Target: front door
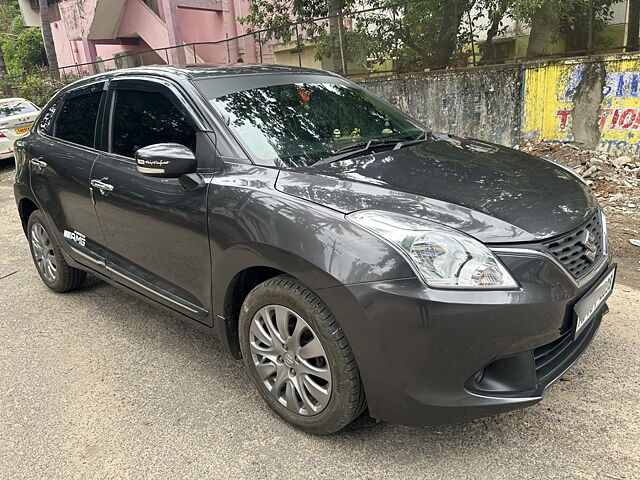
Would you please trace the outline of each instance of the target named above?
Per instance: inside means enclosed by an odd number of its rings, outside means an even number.
[[[165,88],[143,80],[115,80],[112,85],[109,101],[110,121],[106,122],[110,126],[102,153],[97,160],[92,173],[92,180],[97,214],[107,245],[107,269],[114,279],[156,300],[177,311],[210,325],[211,269],[208,236],[206,200],[208,182],[193,190],[186,190],[177,178],[155,178],[138,173],[134,159],[135,150],[156,143],[176,142],[190,148],[199,156],[196,146],[197,130],[193,122],[181,107],[177,97]]]
[[[30,143],[29,159],[32,189],[39,204],[47,214],[58,240],[68,254],[77,261],[103,273],[106,253],[105,242],[97,220],[89,186],[91,171],[98,154],[94,148],[97,121],[103,95],[104,81],[71,91],[51,105],[43,114]]]

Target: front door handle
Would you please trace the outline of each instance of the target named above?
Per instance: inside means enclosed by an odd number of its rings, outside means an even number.
[[[40,158],[32,158],[30,161],[31,165],[39,169],[40,170],[42,170],[47,167],[48,164]]]
[[[114,189],[113,185],[104,182],[105,179],[102,180],[92,179],[90,183],[91,187],[98,189],[101,193],[102,195],[106,195],[107,192],[110,192],[114,190]]]

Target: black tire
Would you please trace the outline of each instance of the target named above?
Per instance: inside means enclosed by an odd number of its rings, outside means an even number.
[[[241,349],[245,366],[250,377],[265,401],[276,413],[289,423],[306,432],[317,434],[331,434],[343,428],[359,416],[367,406],[358,368],[352,350],[342,329],[332,313],[317,295],[288,275],[280,275],[264,282],[253,289],[243,303],[239,320],[239,333]],[[324,409],[317,414],[303,415],[294,412],[283,406],[267,388],[257,372],[249,342],[251,324],[258,311],[269,305],[284,306],[302,317],[323,347],[330,370],[332,384],[330,397]]]
[[[86,279],[86,272],[75,268],[68,265],[56,240],[52,234],[49,225],[44,216],[38,209],[30,215],[27,226],[27,233],[31,255],[37,270],[43,282],[52,290],[59,293],[70,291],[78,288],[82,286]],[[47,234],[49,242],[47,246],[52,254],[55,264],[56,269],[54,279],[48,278],[39,265],[34,250],[34,245],[32,239],[34,226],[41,226]]]

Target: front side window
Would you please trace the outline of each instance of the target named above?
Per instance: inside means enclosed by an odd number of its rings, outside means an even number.
[[[143,147],[159,143],[177,143],[187,147],[195,152],[196,144],[196,132],[186,116],[168,97],[158,92],[154,92],[131,90],[118,90],[116,94],[114,111],[112,123],[111,152],[123,156],[133,158],[137,150]]]
[[[2,119],[13,116],[37,112],[38,108],[34,106],[31,102],[21,99],[16,100],[12,100],[3,102],[0,102],[0,119]]]
[[[98,91],[65,99],[56,120],[54,135],[57,138],[71,142],[82,146],[93,147],[96,124],[102,92]]]
[[[227,124],[256,160],[280,163],[290,167],[309,166],[351,145],[374,140],[402,141],[415,139],[425,130],[404,114],[361,89],[348,83],[328,79],[324,82],[282,84],[249,89],[209,98],[210,102],[222,116]]]

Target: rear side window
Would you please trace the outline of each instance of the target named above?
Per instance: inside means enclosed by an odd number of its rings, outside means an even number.
[[[41,118],[39,124],[40,129],[47,135],[53,135],[53,119],[59,103],[59,101],[54,102],[48,109],[41,114]]]
[[[133,158],[137,149],[150,145],[160,143],[178,143],[187,147],[195,152],[196,144],[196,131],[184,112],[179,108],[166,96],[161,93],[133,90],[117,90],[112,125],[111,149],[112,153]]]
[[[64,100],[60,112],[57,117],[54,136],[57,138],[71,142],[80,145],[90,147],[94,147],[94,141],[95,129],[102,92],[87,93],[89,94],[75,96]]]

